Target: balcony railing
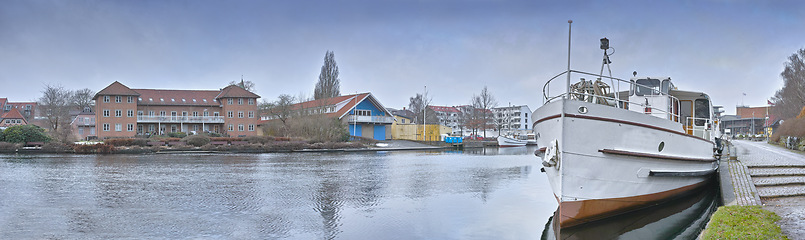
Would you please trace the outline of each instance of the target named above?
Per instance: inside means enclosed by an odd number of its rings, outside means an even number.
[[[224,123],[224,116],[137,116],[137,122],[140,123]]]
[[[347,119],[349,123],[353,122],[364,123],[385,123],[389,124],[393,123],[394,119],[393,117],[383,116],[361,116],[349,115]]]

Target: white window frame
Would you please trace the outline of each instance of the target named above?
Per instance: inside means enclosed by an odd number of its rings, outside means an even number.
[[[103,102],[106,103],[110,102],[110,96],[103,96]]]
[[[240,132],[244,131],[244,125],[243,124],[239,124],[238,127],[238,131],[242,131]]]
[[[108,123],[104,123],[102,126],[102,131],[110,131],[110,125]]]
[[[242,111],[238,111],[238,118],[244,118],[244,112]]]
[[[127,131],[130,132],[134,131],[134,124],[127,124]]]
[[[121,103],[122,101],[122,97],[120,96],[115,96],[115,103]]]
[[[122,124],[117,123],[119,124],[115,124],[115,131],[120,132],[122,131]]]
[[[254,125],[255,124],[249,124],[248,127],[248,131],[254,131],[255,130]]]

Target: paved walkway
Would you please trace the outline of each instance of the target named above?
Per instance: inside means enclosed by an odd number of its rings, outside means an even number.
[[[805,239],[805,157],[802,153],[771,145],[764,142],[738,140],[733,142],[738,156],[737,165],[745,165],[744,171],[732,172],[732,164],[730,164],[730,172],[746,175],[747,169],[757,194],[762,199],[764,208],[774,212],[782,218],[778,223],[786,235],[791,239]]]

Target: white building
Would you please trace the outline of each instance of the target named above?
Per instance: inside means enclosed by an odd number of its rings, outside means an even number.
[[[502,133],[508,131],[514,131],[520,133],[524,133],[533,130],[531,124],[532,121],[530,108],[526,105],[522,105],[518,106],[514,106],[493,108],[492,111],[494,115],[495,124]]]

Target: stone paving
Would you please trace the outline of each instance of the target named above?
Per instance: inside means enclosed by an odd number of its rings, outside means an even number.
[[[755,186],[752,181],[748,171],[748,168],[739,161],[731,160],[728,163],[729,170],[736,200],[736,203],[741,206],[748,206],[761,205],[761,200],[757,193]]]
[[[802,153],[771,145],[764,142],[739,141],[733,141],[740,162],[747,166],[757,193],[761,198],[765,209],[772,211],[782,218],[778,223],[789,239],[805,239],[805,157]]]

